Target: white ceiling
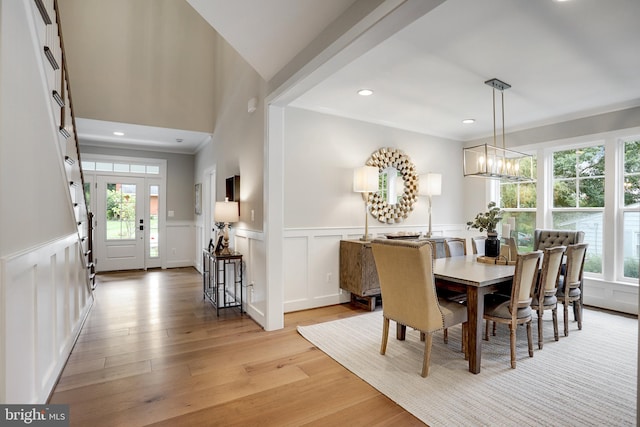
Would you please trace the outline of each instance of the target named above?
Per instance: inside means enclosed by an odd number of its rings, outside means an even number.
[[[483,81],[496,77],[512,85],[504,94],[507,132],[640,105],[640,24],[640,0],[574,0],[563,2],[552,0],[446,0],[444,3],[341,69],[293,102],[293,106],[459,140],[469,140],[490,135],[493,128],[491,90]],[[265,79],[271,77],[338,15],[352,4],[354,0],[236,0],[232,2],[221,0],[188,0]],[[161,131],[152,138],[135,137],[146,145],[157,139],[169,151],[181,149],[175,142],[176,134],[168,131],[166,139]],[[93,129],[90,123],[78,123],[79,134],[94,132],[94,141],[110,129]],[[365,87],[374,90],[374,96],[359,97],[355,91]],[[206,134],[196,135],[191,149],[201,143]],[[477,119],[475,124],[463,125],[461,121],[467,118]]]
[[[293,105],[304,108],[459,140],[468,140],[491,135],[493,131],[491,88],[483,83],[490,78],[499,78],[513,87],[504,91],[505,107],[505,125],[507,132],[640,105],[640,0],[574,0],[566,2],[547,0],[526,1],[502,0],[448,0],[300,97]],[[356,91],[364,87],[374,90],[374,95],[367,97],[356,96]],[[467,118],[477,119],[474,125],[461,124]]]

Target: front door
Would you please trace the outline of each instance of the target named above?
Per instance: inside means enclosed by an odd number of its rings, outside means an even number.
[[[104,271],[138,269],[145,268],[145,226],[145,200],[146,200],[144,178],[123,177],[115,176],[97,176],[97,200],[96,217],[97,226],[94,234],[98,248],[99,259],[96,265],[97,271]]]

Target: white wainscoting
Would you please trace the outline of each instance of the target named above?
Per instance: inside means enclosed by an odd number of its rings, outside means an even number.
[[[584,304],[636,315],[638,314],[638,292],[639,290],[637,285],[622,283],[613,283],[590,278],[585,278],[583,287],[584,291]]]
[[[30,250],[4,257],[0,261],[0,403],[45,403],[63,368],[93,302],[93,295],[89,289],[87,273],[82,260],[81,247],[77,233]]]
[[[264,233],[245,229],[235,229],[231,237],[233,249],[243,254],[243,259],[245,267],[243,281],[244,305],[246,313],[264,328],[266,321],[267,292],[266,285],[266,259]]]
[[[339,241],[345,239],[359,239],[363,234],[363,227],[353,227],[349,228],[307,228],[285,229],[284,237],[284,313],[289,312],[348,302],[351,298],[349,292],[340,289],[339,278]],[[445,236],[467,237],[473,234],[466,230],[465,225],[459,224],[433,226],[433,236]],[[369,232],[373,237],[387,233],[406,232],[425,232],[425,226],[374,226],[369,228]]]
[[[197,232],[195,224],[190,221],[167,221],[166,226],[166,252],[164,268],[169,268],[197,266],[202,263],[200,250],[196,255],[196,247],[203,247],[195,244],[197,239],[201,240],[202,232]]]

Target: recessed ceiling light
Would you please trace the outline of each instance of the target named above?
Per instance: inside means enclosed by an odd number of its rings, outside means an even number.
[[[369,96],[373,94],[373,91],[369,89],[362,89],[358,91],[358,94],[362,96]]]
[[[124,136],[124,133],[119,131],[115,131],[114,133],[113,131],[113,135],[120,136]]]
[[[475,119],[465,119],[461,121],[463,122],[461,123],[466,124],[471,124],[475,123]]]

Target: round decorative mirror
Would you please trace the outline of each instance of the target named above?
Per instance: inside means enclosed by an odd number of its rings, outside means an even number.
[[[366,166],[373,166],[378,167],[380,175],[380,186],[378,192],[370,193],[368,201],[371,206],[370,213],[382,223],[398,223],[407,218],[417,199],[418,189],[418,177],[414,165],[410,159],[403,151],[393,148],[381,148],[372,154],[366,162]]]

